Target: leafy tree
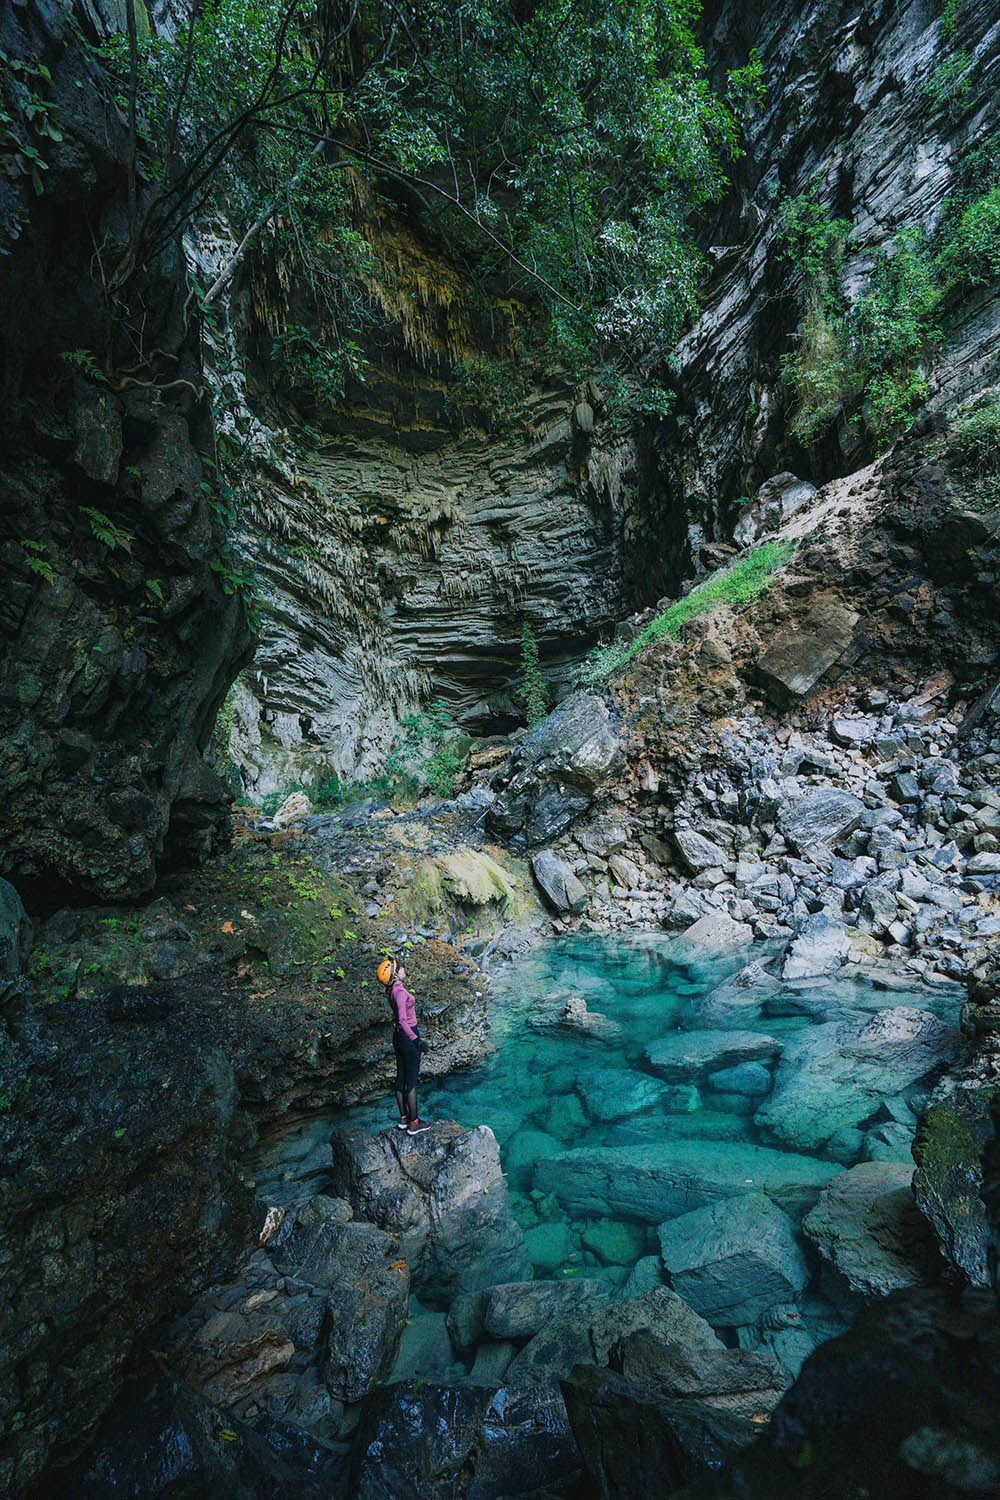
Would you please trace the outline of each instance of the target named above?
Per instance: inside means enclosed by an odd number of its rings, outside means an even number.
[[[334,344],[353,340],[369,315],[364,288],[371,252],[354,223],[358,181],[404,195],[425,226],[487,284],[501,275],[507,288],[540,304],[550,351],[578,369],[603,359],[643,377],[663,359],[695,304],[701,261],[688,228],[690,217],[720,194],[727,159],[737,153],[738,112],[761,89],[758,60],[730,74],[724,97],[711,89],[694,32],[698,0],[413,0],[283,0],[196,0],[172,37],[142,37],[133,26],[107,50],[136,125],[141,172],[160,185],[136,203],[130,247],[115,275],[125,277],[193,215],[216,202],[239,227],[240,247],[203,300],[212,301],[256,237],[279,238],[298,252],[306,288],[330,323]]]

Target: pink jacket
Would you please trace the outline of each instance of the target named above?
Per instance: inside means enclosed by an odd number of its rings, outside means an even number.
[[[409,1040],[416,1040],[416,1025],[415,998],[404,986],[400,980],[395,979],[388,988],[388,994],[395,1020]]]

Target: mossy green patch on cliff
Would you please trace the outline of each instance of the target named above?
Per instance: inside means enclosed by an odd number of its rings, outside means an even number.
[[[770,583],[776,571],[788,561],[794,549],[790,542],[767,542],[756,548],[727,569],[717,572],[655,617],[632,640],[611,642],[592,651],[581,672],[581,683],[589,686],[602,682],[632,659],[644,648],[658,641],[677,636],[685,625],[696,618],[721,606],[737,608],[757,598]]]
[[[946,1259],[973,1285],[989,1285],[988,1259],[991,1229],[982,1195],[983,1180],[982,1155],[984,1146],[994,1135],[991,1111],[999,1090],[987,1088],[961,1090],[933,1105],[921,1120],[912,1149],[917,1166],[913,1188],[919,1207],[933,1228]]]

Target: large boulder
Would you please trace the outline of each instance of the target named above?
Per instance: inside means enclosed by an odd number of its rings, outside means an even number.
[[[675,1091],[656,1078],[631,1068],[603,1067],[597,1065],[577,1074],[576,1086],[587,1113],[592,1119],[603,1123],[623,1119],[654,1108],[668,1109],[675,1100]]]
[[[7,881],[0,878],[0,981],[16,976],[21,970],[27,959],[31,947],[32,926],[17,890]]]
[[[914,1084],[930,1082],[958,1057],[959,1039],[956,1031],[931,1013],[901,1006],[864,1016],[816,1025],[786,1041],[770,1096],[756,1113],[755,1122],[768,1137],[792,1149],[812,1151],[821,1150],[839,1129],[862,1126],[876,1113],[884,1099],[898,1095]]]
[[[752,1323],[771,1307],[794,1300],[809,1282],[809,1271],[789,1217],[761,1191],[722,1201],[671,1220],[660,1227],[661,1256],[671,1284],[691,1307],[714,1326],[744,1326]]]
[[[733,532],[733,541],[741,548],[753,547],[761,538],[779,529],[785,520],[809,504],[817,492],[816,486],[790,472],[782,472],[765,481],[742,511]]]
[[[580,913],[587,905],[587,893],[583,885],[568,865],[550,849],[539,851],[531,860],[532,871],[546,904],[557,913]]]
[[[711,957],[748,946],[753,941],[753,929],[749,924],[736,921],[725,912],[713,910],[705,913],[685,928],[675,943],[674,951],[679,959]]]
[[[531,1273],[522,1232],[512,1213],[495,1137],[486,1125],[467,1130],[448,1121],[413,1139],[394,1128],[376,1135],[352,1128],[337,1129],[331,1137],[334,1188],[350,1201],[358,1217],[369,1221],[400,1238],[402,1256],[409,1262],[414,1285],[423,1298],[439,1306],[461,1290],[497,1279],[527,1279]]]
[[[755,671],[769,698],[779,707],[787,707],[805,696],[844,653],[850,643],[859,617],[856,612],[844,606],[832,595],[815,595],[809,609],[800,621],[777,636],[756,659]]]
[[[801,854],[806,854],[820,846],[836,847],[845,837],[856,829],[865,810],[864,803],[851,793],[838,788],[821,787],[803,794],[784,807],[779,814],[779,827],[786,840]]]
[[[533,1338],[546,1324],[554,1320],[569,1319],[585,1327],[594,1312],[612,1297],[607,1283],[591,1278],[569,1280],[531,1281],[502,1284],[488,1288],[483,1294],[480,1317],[482,1330],[492,1338],[522,1340]]]
[[[927,1281],[938,1259],[933,1237],[915,1202],[911,1188],[912,1168],[904,1162],[872,1161],[856,1165],[833,1180],[803,1222],[803,1230],[836,1275],[827,1282],[828,1290],[846,1292],[847,1297],[837,1297],[849,1308],[859,1299],[867,1300]]]
[[[657,1076],[669,1082],[696,1082],[714,1072],[747,1062],[771,1062],[781,1053],[782,1043],[776,1038],[752,1031],[694,1030],[685,1032],[678,1031],[649,1044],[644,1051],[645,1062]]]
[[[326,1438],[337,1437],[345,1403],[356,1402],[391,1371],[408,1314],[409,1270],[397,1239],[370,1224],[351,1221],[347,1204],[318,1196],[268,1220],[265,1248],[254,1253],[229,1283],[209,1287],[170,1328],[158,1345],[170,1366],[214,1405],[253,1424],[262,1411]]]
[[[566,1151],[537,1163],[534,1179],[536,1190],[551,1192],[571,1211],[586,1217],[616,1212],[654,1225],[724,1198],[741,1195],[756,1187],[783,1206],[794,1207],[813,1202],[818,1191],[840,1168],[814,1158],[742,1142],[667,1139],[623,1147],[587,1147]]]
[[[758,1440],[735,1457],[728,1473],[709,1488],[680,1492],[684,1499],[741,1500],[837,1500],[865,1495],[884,1500],[991,1500],[1000,1487],[1000,1324],[995,1293],[918,1289],[898,1292],[871,1305],[845,1334],[821,1344],[807,1361]],[[616,1500],[625,1500],[626,1490],[610,1490]],[[569,1403],[571,1424],[578,1430],[573,1405]],[[630,1494],[661,1495],[655,1488]]]
[[[918,1166],[912,1182],[917,1204],[935,1234],[947,1262],[970,1286],[989,1287],[993,1237],[987,1206],[982,1156],[985,1146],[997,1138],[995,1087],[990,1083],[987,1087],[954,1090],[933,1102],[918,1126],[912,1154]]]
[[[669,1500],[684,1483],[716,1471],[755,1435],[751,1423],[694,1400],[673,1400],[617,1372],[581,1365],[561,1384],[569,1421],[591,1483],[587,1493],[608,1500]]]
[[[580,1473],[581,1463],[558,1391],[547,1392],[429,1384],[416,1381],[379,1389],[365,1401],[352,1458],[351,1476],[346,1492],[356,1500],[442,1500],[445,1496],[463,1500],[532,1500],[544,1493],[563,1492]]]
[[[682,826],[673,828],[672,837],[682,863],[690,874],[697,875],[706,870],[723,866],[728,858],[726,852],[710,840],[692,829]]]
[[[628,1334],[610,1353],[611,1366],[638,1384],[671,1398],[693,1400],[740,1418],[758,1421],[773,1410],[788,1384],[780,1366],[770,1354],[738,1348],[727,1348],[713,1335],[711,1345],[700,1338],[664,1336],[641,1329]],[[706,1322],[696,1319],[707,1332],[711,1332]]]
[[[533,848],[551,841],[590,806],[596,793],[624,764],[618,728],[603,697],[579,691],[568,698],[518,745],[501,774],[499,794],[489,810],[489,821],[497,833],[515,849]]]
[[[843,925],[825,912],[818,912],[807,917],[792,940],[782,965],[782,978],[789,980],[817,977],[837,971],[846,961],[850,951],[850,939]]]

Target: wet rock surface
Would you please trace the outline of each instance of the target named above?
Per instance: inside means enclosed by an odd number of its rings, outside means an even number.
[[[202,399],[198,331],[184,311],[188,288],[179,231],[120,294],[117,344],[107,330],[107,267],[126,254],[129,139],[96,56],[65,8],[43,3],[3,8],[0,42],[7,57],[43,59],[51,77],[49,107],[61,123],[48,140],[45,203],[36,211],[29,179],[10,180],[4,215],[24,213],[25,228],[2,258],[3,303],[19,313],[3,322],[0,345],[6,375],[0,495],[5,606],[0,613],[0,819],[4,827],[2,868],[50,904],[53,892],[86,892],[106,900],[134,899],[151,888],[164,856],[192,860],[226,839],[229,793],[201,755],[227,686],[253,652],[247,607],[213,569],[225,541],[205,460],[212,452],[211,422]],[[63,232],[62,225],[85,220],[97,204],[103,255]],[[91,351],[133,378],[105,375]],[[86,354],[94,370],[66,362],[70,351]],[[116,536],[114,566],[100,531]],[[26,88],[20,108],[40,108]],[[11,129],[31,135],[29,116]]]
[[[495,1138],[488,1126],[469,1132],[446,1122],[413,1139],[394,1129],[375,1136],[347,1129],[333,1133],[333,1184],[350,1202],[358,1215],[399,1236],[403,1254],[412,1267],[415,1286],[434,1299],[448,1301],[453,1293],[482,1283],[487,1265],[492,1278],[527,1270],[522,1231],[512,1214]]]

